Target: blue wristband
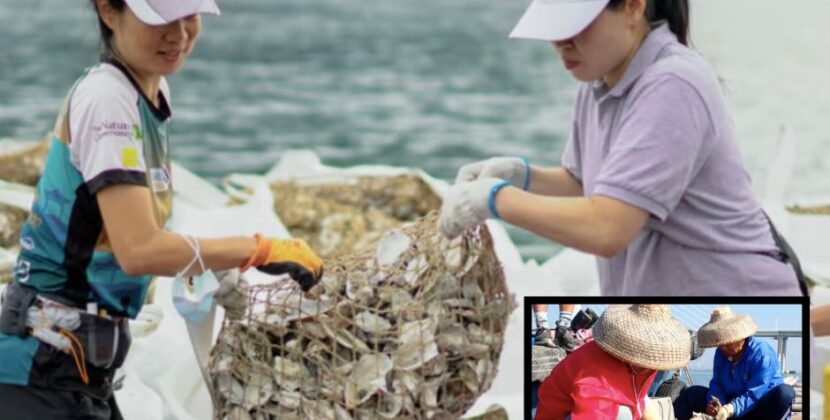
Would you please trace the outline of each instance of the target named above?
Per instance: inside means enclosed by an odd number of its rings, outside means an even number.
[[[497,193],[503,188],[512,185],[507,181],[503,181],[494,185],[491,189],[488,202],[489,204],[489,208],[491,213],[495,218],[500,219],[500,217],[496,208],[496,201],[495,203]]]
[[[524,161],[526,168],[526,177],[524,182],[523,189],[524,191],[528,191],[529,185],[530,185],[531,175],[531,167],[527,158],[522,157],[521,159]]]

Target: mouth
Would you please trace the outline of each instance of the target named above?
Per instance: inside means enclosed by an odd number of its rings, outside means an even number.
[[[564,60],[564,65],[566,69],[570,70],[578,66],[579,64],[579,62],[574,60]]]
[[[180,60],[183,55],[183,50],[173,50],[171,51],[160,51],[156,53],[165,61],[170,63],[174,63]]]

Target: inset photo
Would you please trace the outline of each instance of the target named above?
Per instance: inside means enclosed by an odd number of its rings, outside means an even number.
[[[544,302],[544,298],[527,298],[524,303],[528,316],[525,378],[530,392],[530,418],[541,420],[689,420],[759,419],[763,420],[802,419],[802,389],[805,354],[804,337],[805,305],[798,303],[754,304],[572,303]]]

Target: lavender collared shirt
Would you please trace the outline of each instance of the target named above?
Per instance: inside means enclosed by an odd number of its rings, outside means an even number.
[[[581,182],[585,196],[607,196],[645,210],[650,216],[645,226],[625,250],[612,258],[597,258],[602,295],[699,295],[720,296],[764,295],[771,296],[800,295],[794,269],[776,258],[778,250],[760,206],[753,196],[750,177],[742,160],[718,78],[707,62],[696,52],[680,43],[665,23],[659,23],[647,36],[619,82],[610,91],[602,81],[580,84],[576,99],[572,134],[562,157],[562,165]]]

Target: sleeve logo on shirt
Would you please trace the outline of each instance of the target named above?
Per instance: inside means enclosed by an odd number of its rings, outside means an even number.
[[[135,140],[141,140],[143,137],[143,133],[141,127],[137,124],[133,124],[132,128],[133,138]]]
[[[163,167],[159,168],[150,168],[151,184],[151,189],[155,192],[159,192],[168,191],[170,184],[170,177],[169,173],[167,169]]]
[[[113,137],[130,138],[132,134],[130,128],[129,124],[120,122],[112,122],[106,121],[95,127],[92,129],[97,132],[96,137],[96,141],[106,137]]]
[[[130,169],[134,169],[138,167],[138,150],[133,147],[122,147],[121,163],[124,168]]]

